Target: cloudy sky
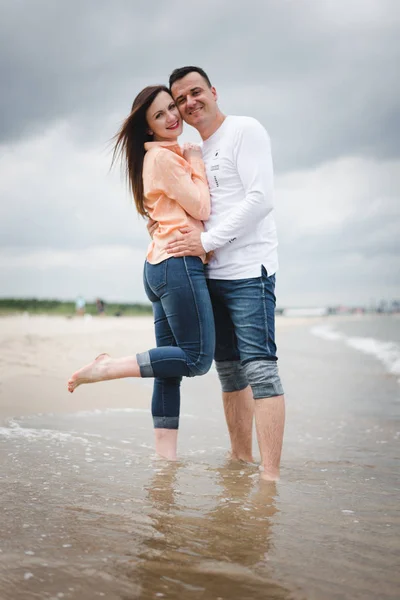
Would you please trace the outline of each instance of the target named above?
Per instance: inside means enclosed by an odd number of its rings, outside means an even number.
[[[166,82],[172,69],[189,63],[204,67],[218,91],[220,108],[227,114],[252,115],[261,121],[271,136],[275,169],[276,213],[280,243],[280,265],[277,289],[279,306],[315,306],[340,303],[363,304],[400,297],[400,77],[400,5],[398,0],[250,0],[234,3],[227,0],[203,0],[200,4],[179,0],[138,2],[125,0],[0,0],[0,296],[74,299],[80,293],[90,300],[99,295],[108,300],[145,301],[140,274],[148,241],[144,222],[136,215],[119,169],[110,170],[111,141],[137,92],[147,84]],[[198,133],[187,126],[181,140],[198,140]]]

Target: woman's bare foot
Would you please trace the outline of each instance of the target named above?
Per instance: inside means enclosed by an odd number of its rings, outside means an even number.
[[[111,361],[111,359],[108,354],[104,353],[98,356],[93,362],[77,371],[72,375],[68,382],[68,390],[71,394],[80,384],[98,382],[104,379],[107,373],[107,367]]]
[[[158,428],[154,429],[155,437],[155,447],[156,453],[158,457],[173,461],[177,460],[177,446],[178,430],[172,429]]]

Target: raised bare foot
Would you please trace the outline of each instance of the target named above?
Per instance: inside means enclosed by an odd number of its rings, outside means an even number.
[[[68,381],[68,390],[71,394],[79,385],[86,383],[92,383],[100,381],[104,378],[107,370],[107,366],[111,360],[108,354],[104,353],[98,356],[94,361],[74,373]]]

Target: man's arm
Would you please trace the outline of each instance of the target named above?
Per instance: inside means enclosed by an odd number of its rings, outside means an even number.
[[[254,229],[260,221],[268,215],[273,208],[273,168],[270,141],[268,134],[262,125],[257,120],[250,120],[240,132],[234,150],[237,170],[244,189],[244,198],[227,216],[221,224],[203,233],[187,228],[181,230],[185,235],[184,240],[177,240],[168,244],[167,250],[169,254],[176,256],[199,255],[219,248]]]
[[[244,198],[229,214],[221,224],[201,234],[202,246],[207,252],[219,248],[254,229],[260,221],[266,217],[273,209],[273,167],[270,140],[267,132],[259,122],[251,120],[240,133],[235,149],[236,165],[238,173],[244,189]]]

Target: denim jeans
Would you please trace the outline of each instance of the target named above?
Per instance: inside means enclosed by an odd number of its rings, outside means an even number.
[[[215,360],[223,391],[229,392],[239,390],[251,385],[255,399],[282,395],[283,391],[278,372],[275,337],[275,275],[269,276],[264,267],[260,266],[260,277],[235,280],[208,280],[208,286],[213,307],[216,332]]]
[[[152,411],[154,428],[178,429],[179,425],[180,399],[180,385],[182,376],[190,377],[204,374],[210,369],[215,348],[215,332],[212,308],[204,272],[204,266],[200,258],[191,256],[179,258],[172,257],[156,265],[146,262],[144,268],[144,283],[146,294],[152,303],[153,309],[157,347],[137,355],[141,377],[155,377],[152,402]]]

